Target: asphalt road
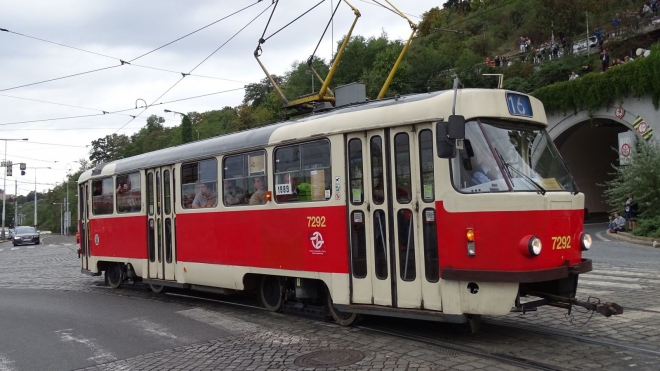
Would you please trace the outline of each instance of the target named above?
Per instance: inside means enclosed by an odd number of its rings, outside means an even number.
[[[585,224],[585,231],[591,235],[594,241],[593,247],[587,252],[583,254],[584,258],[591,259],[596,263],[600,265],[608,265],[621,267],[640,268],[654,268],[660,270],[660,249],[646,246],[632,244],[619,241],[612,241],[607,239],[606,231],[608,224],[606,223]]]
[[[69,370],[136,356],[187,344],[225,337],[228,332],[186,317],[178,313],[191,309],[174,304],[97,293],[53,290],[31,290],[0,289],[0,345],[0,370],[5,370],[2,365],[2,358],[12,359],[12,370]]]

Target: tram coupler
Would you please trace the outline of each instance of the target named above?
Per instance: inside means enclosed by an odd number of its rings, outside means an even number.
[[[590,311],[593,311],[607,317],[614,315],[619,315],[623,314],[623,307],[615,303],[601,303],[599,298],[596,302],[589,301],[589,299],[585,302],[577,299],[559,296],[533,291],[529,290],[527,294],[538,297],[543,299],[546,303],[548,305],[561,308],[568,309],[570,314],[572,306],[578,306],[584,308]],[[537,301],[537,306],[540,301]],[[531,304],[532,303],[528,303],[524,305]]]

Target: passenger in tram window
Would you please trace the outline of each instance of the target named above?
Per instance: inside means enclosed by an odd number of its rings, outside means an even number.
[[[98,181],[94,183],[94,186],[95,188],[93,192],[93,196],[101,196],[102,194],[102,183],[99,181]]]
[[[215,190],[215,184],[212,182],[200,183],[200,191],[195,197],[192,204],[192,208],[206,208],[215,207],[218,201],[217,194]]]
[[[266,196],[267,189],[264,177],[255,177],[253,181],[254,181],[254,185],[255,191],[252,195],[249,202],[250,205],[259,205],[267,203]]]
[[[481,151],[480,146],[476,146],[475,156],[472,160],[472,174],[471,178],[474,184],[477,185],[490,182],[494,180],[501,179],[502,176],[499,170],[499,168],[492,155],[486,154],[482,149]]]
[[[229,206],[243,204],[245,203],[245,191],[241,188],[236,185],[236,180],[224,180],[224,199],[225,205]]]

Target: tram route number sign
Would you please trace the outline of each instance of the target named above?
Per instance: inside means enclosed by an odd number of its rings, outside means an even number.
[[[533,113],[530,100],[528,96],[520,94],[512,93],[506,93],[506,97],[508,109],[510,114],[514,116],[529,117],[533,117]]]

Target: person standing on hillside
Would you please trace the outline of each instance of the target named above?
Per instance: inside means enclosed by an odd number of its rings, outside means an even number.
[[[635,221],[638,211],[638,205],[634,200],[632,194],[628,194],[628,198],[625,203],[625,207],[626,219],[627,217],[629,223],[629,227],[631,230],[636,227],[636,219]]]
[[[519,39],[520,53],[524,53],[525,51],[526,40],[525,39],[522,35]]]
[[[600,58],[602,66],[602,72],[606,72],[609,67],[610,63],[610,56],[608,53],[607,49],[603,49],[602,53],[600,54]]]

